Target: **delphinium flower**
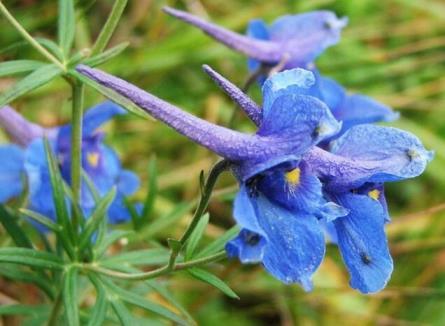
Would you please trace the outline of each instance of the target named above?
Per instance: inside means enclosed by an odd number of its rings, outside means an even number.
[[[329,11],[316,11],[294,15],[287,15],[279,18],[269,26],[259,19],[252,20],[249,24],[246,36],[235,33],[183,11],[165,7],[163,11],[202,30],[213,38],[231,48],[248,56],[248,66],[251,71],[261,72],[260,67],[269,67],[273,72],[299,68],[309,69],[314,72],[315,82],[311,88],[305,90],[306,94],[319,98],[328,106],[336,119],[342,122],[342,132],[336,134],[336,138],[354,125],[384,121],[391,121],[397,119],[398,115],[385,105],[374,100],[370,97],[358,94],[347,94],[346,90],[333,79],[322,76],[316,68],[313,62],[327,47],[334,45],[339,42],[341,30],[347,25],[347,18],[337,18],[335,14]],[[266,80],[262,73],[257,77],[261,84]],[[326,146],[328,141],[333,139],[329,139],[324,142]]]
[[[286,283],[300,283],[306,291],[312,288],[311,277],[322,261],[325,251],[323,224],[331,224],[335,230],[340,250],[351,277],[351,286],[365,293],[376,292],[385,286],[392,272],[392,262],[383,228],[388,213],[381,188],[383,182],[401,180],[417,176],[423,172],[431,155],[414,135],[394,128],[366,125],[353,127],[336,141],[331,153],[315,145],[337,133],[341,126],[333,117],[326,105],[318,99],[302,91],[313,86],[315,79],[311,72],[299,69],[294,72],[292,80],[282,73],[270,77],[263,86],[263,108],[257,105],[240,90],[207,66],[207,71],[228,94],[259,127],[255,134],[245,134],[206,122],[116,77],[85,66],[78,66],[77,70],[84,75],[117,92],[190,139],[229,160],[241,187],[234,202],[234,216],[241,229],[240,234],[226,245],[229,256],[237,256],[242,263],[261,263],[273,276]]]
[[[70,150],[71,125],[65,125],[56,128],[46,129],[30,122],[10,107],[0,108],[0,125],[10,137],[15,144],[1,145],[0,150],[2,157],[0,164],[0,202],[3,203],[28,189],[29,193],[28,208],[55,220],[56,213],[52,198],[52,189],[50,179],[49,168],[44,149],[44,136],[48,139],[58,161],[63,179],[69,184],[71,159]],[[84,116],[82,135],[82,167],[94,184],[101,197],[116,186],[117,194],[108,211],[109,221],[113,223],[119,223],[129,219],[130,215],[123,201],[125,196],[133,194],[139,186],[139,179],[135,174],[122,168],[119,158],[113,149],[103,143],[104,134],[96,130],[114,116],[125,113],[124,109],[111,102],[105,102],[88,110]],[[95,207],[94,198],[86,182],[82,182],[80,206],[87,217]]]

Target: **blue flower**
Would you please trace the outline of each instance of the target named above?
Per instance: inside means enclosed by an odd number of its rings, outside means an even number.
[[[341,127],[324,103],[308,93],[315,83],[315,76],[310,72],[299,69],[294,74],[278,73],[265,82],[263,88],[263,108],[259,107],[240,90],[209,67],[204,68],[218,84],[244,111],[259,128],[255,135],[244,134],[206,122],[118,78],[85,66],[78,66],[77,70],[84,75],[117,92],[190,139],[229,160],[240,185],[240,190],[236,197],[234,207],[234,217],[242,229],[238,236],[227,244],[228,255],[237,257],[244,263],[261,263],[273,276],[286,283],[300,283],[306,291],[312,289],[311,277],[323,259],[325,248],[323,229],[326,223],[335,230],[340,250],[351,276],[351,286],[365,293],[378,291],[384,287],[391,274],[392,266],[383,227],[387,217],[387,207],[383,198],[382,183],[415,177],[423,172],[432,154],[426,151],[418,139],[411,134],[394,128],[365,125],[354,126],[333,143],[331,153],[315,145],[339,132]]]
[[[302,67],[306,68],[319,55],[328,47],[335,44],[339,41],[341,29],[347,25],[347,18],[337,18],[335,14],[329,11],[316,11],[295,15],[282,16],[269,27],[262,20],[253,20],[250,24],[246,36],[238,34],[203,20],[186,12],[167,7],[163,7],[165,12],[179,19],[200,29],[213,38],[231,48],[245,54],[250,57],[249,66],[255,70],[261,65],[274,66],[283,62],[283,67],[289,68]]]
[[[0,202],[4,202],[20,194],[24,188],[22,180],[26,176],[27,187],[29,191],[29,208],[55,220],[56,213],[53,202],[48,163],[46,158],[43,140],[44,135],[48,138],[59,162],[63,179],[70,184],[70,167],[71,163],[70,150],[71,126],[67,125],[48,130],[29,122],[11,108],[2,108],[0,112],[0,123],[10,136],[13,141],[22,146],[8,145],[0,147],[5,157],[11,158],[0,163],[1,187]],[[120,223],[129,219],[130,215],[123,202],[124,197],[133,194],[139,186],[139,178],[131,172],[123,169],[115,152],[103,143],[103,134],[96,129],[116,115],[126,113],[123,109],[110,102],[105,102],[87,111],[84,117],[82,135],[82,167],[93,182],[101,196],[105,195],[113,187],[117,187],[117,195],[108,212],[110,223]],[[81,192],[81,207],[87,217],[95,207],[93,196],[85,181],[83,182]]]

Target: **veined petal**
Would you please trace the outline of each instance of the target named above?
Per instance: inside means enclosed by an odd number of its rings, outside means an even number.
[[[401,180],[418,176],[423,172],[427,164],[433,158],[433,153],[425,149],[418,138],[410,133],[395,128],[370,125],[359,125],[350,129],[333,144],[332,154],[319,148],[313,148],[305,154],[303,159],[324,183],[327,189],[339,191],[347,191],[358,188],[368,181],[376,183]]]
[[[267,242],[264,248],[263,264],[268,271],[274,276],[285,283],[300,283],[306,291],[310,291],[312,287],[311,277],[320,264],[324,256],[325,250],[324,236],[317,219],[313,216],[302,213],[295,213],[274,204],[261,194],[255,199],[255,204],[257,208],[258,221],[262,229],[266,236]]]
[[[241,107],[246,114],[257,126],[261,124],[262,118],[262,112],[260,107],[249,97],[240,89],[207,65],[203,65],[203,69],[227,95]]]
[[[18,196],[22,192],[23,188],[23,184],[22,175],[24,171],[24,154],[22,150],[18,146],[14,145],[1,145],[0,148],[0,203],[3,203],[14,197]]]
[[[336,197],[337,201],[343,206],[351,210],[348,216],[337,219],[333,222],[338,236],[338,244],[341,254],[351,276],[350,286],[364,293],[373,293],[382,290],[386,285],[390,278],[393,268],[393,262],[388,249],[387,240],[384,231],[384,221],[385,219],[383,209],[379,202],[372,199],[367,196],[350,194],[345,194]]]
[[[259,40],[242,35],[236,33],[213,24],[186,12],[167,7],[162,8],[166,13],[179,19],[200,29],[211,37],[231,48],[263,62],[270,63],[275,63],[280,61],[282,57],[282,53],[279,48],[278,44],[269,41]]]
[[[30,143],[35,139],[44,136],[45,134],[50,137],[52,136],[52,130],[46,130],[40,126],[36,124],[30,122],[26,119],[20,114],[9,106],[7,106],[0,109],[0,125],[6,132],[10,136],[12,141],[17,144],[22,146],[26,146]]]
[[[286,156],[299,155],[311,145],[331,133],[332,128],[337,127],[337,123],[324,104],[314,98],[307,97],[303,99],[295,97],[283,97],[276,100],[277,110],[272,110],[265,118],[257,135],[248,135],[215,125],[194,116],[120,79],[105,73],[99,70],[80,65],[76,69],[81,73],[122,95],[144,109],[154,117],[160,120],[197,143],[232,161],[249,165],[247,170],[251,171],[258,170],[256,166],[270,165],[270,160],[278,160],[280,164]],[[285,123],[282,128],[274,120],[275,119]],[[291,122],[298,123],[298,128],[291,128]],[[311,109],[310,113],[303,111]],[[303,131],[309,133],[301,135]],[[280,107],[281,103],[285,107]]]
[[[275,100],[280,96],[293,94],[296,95],[313,95],[309,89],[315,84],[315,75],[310,71],[298,68],[295,69],[287,70],[270,76],[265,82],[262,87],[263,99],[263,106],[264,114],[266,114],[270,111]]]
[[[307,63],[311,62],[323,51],[328,47],[334,45],[339,41],[341,31],[347,24],[347,18],[337,18],[333,12],[327,11],[315,11],[301,14],[284,16],[276,20],[269,28],[270,39],[280,44],[282,53],[289,53],[291,59],[287,66],[288,68],[303,67]]]

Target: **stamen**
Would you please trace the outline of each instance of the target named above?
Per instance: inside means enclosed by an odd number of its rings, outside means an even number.
[[[89,152],[86,157],[89,164],[93,167],[97,167],[99,163],[99,157],[100,159],[99,153],[95,152]]]
[[[301,170],[298,168],[296,168],[290,171],[285,174],[285,178],[287,183],[292,186],[296,186],[299,185],[300,181]]]
[[[369,197],[375,200],[379,200],[380,192],[379,190],[375,189],[370,191],[369,190],[368,195]]]

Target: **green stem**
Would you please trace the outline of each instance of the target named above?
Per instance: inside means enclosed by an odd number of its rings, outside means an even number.
[[[71,184],[75,203],[80,203],[81,192],[82,150],[82,142],[83,108],[84,86],[80,81],[72,81],[72,122],[71,145]],[[72,218],[73,228],[76,234],[78,231],[79,223],[77,214],[73,214]]]
[[[15,28],[32,46],[50,61],[60,68],[64,71],[67,71],[66,67],[49,52],[34,39],[20,24],[11,14],[3,4],[0,0],[0,11],[5,17]]]
[[[111,12],[95,43],[91,52],[91,56],[95,56],[103,51],[107,45],[112,35],[115,30],[123,12],[126,6],[128,0],[116,0],[114,4]]]
[[[171,268],[169,264],[154,270],[148,272],[131,274],[107,269],[102,267],[91,264],[87,264],[83,265],[86,269],[108,276],[125,280],[131,280],[131,281],[152,279],[153,278],[168,274],[175,271],[182,270],[215,262],[226,258],[226,254],[224,250],[216,254],[198,259],[182,263],[178,263]]]
[[[62,291],[61,289],[57,296],[52,309],[51,312],[50,316],[49,316],[47,325],[50,326],[56,326],[57,324],[57,318],[61,307],[62,301]]]

